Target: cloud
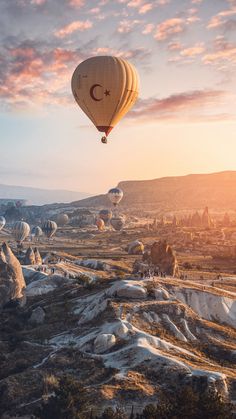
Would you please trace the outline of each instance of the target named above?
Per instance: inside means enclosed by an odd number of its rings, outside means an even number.
[[[53,47],[37,41],[31,41],[27,40],[19,43],[14,39],[5,43],[4,49],[0,53],[6,57],[2,62],[0,68],[0,98],[1,104],[5,104],[6,107],[19,107],[28,108],[37,107],[46,104],[50,105],[67,103],[69,91],[68,82],[76,65],[83,59],[87,57],[86,53],[81,50],[72,50],[64,48]],[[90,56],[89,50],[86,52]]]
[[[207,26],[208,29],[215,29],[220,27],[224,27],[224,29],[229,30],[232,25],[232,23],[231,19],[226,19],[229,17],[236,15],[236,7],[235,5],[233,9],[225,10],[220,12],[216,15],[211,18]],[[233,22],[236,24],[236,23],[234,20]]]
[[[151,10],[153,7],[153,3],[145,3],[145,4],[141,6],[139,10],[139,14],[144,14]]]
[[[205,48],[204,43],[197,43],[192,47],[186,48],[181,51],[180,54],[183,57],[194,57],[194,56],[202,54],[205,50]]]
[[[183,32],[184,31],[185,23],[183,19],[181,18],[173,18],[164,21],[157,26],[157,29],[154,38],[159,41],[163,41],[175,35]]]
[[[230,64],[236,64],[236,43],[232,43],[228,42],[222,37],[219,37],[215,40],[213,50],[209,52],[203,56],[202,60],[204,64],[211,64],[218,65],[223,63],[224,64]],[[229,70],[229,65],[228,68]]]
[[[155,27],[155,25],[151,23],[148,24],[147,23],[142,31],[142,34],[146,35],[151,33],[151,31],[152,33]]]
[[[136,62],[138,62],[140,66],[143,63],[147,64],[145,63],[150,60],[149,59],[151,55],[151,50],[148,49],[143,47],[139,47],[132,49],[128,49],[128,45],[123,45],[120,49],[116,49],[107,47],[101,47],[97,48],[92,51],[92,55],[111,55]]]
[[[31,4],[37,5],[41,5],[45,4],[47,0],[31,0]]]
[[[173,41],[169,43],[167,47],[169,51],[172,51],[181,50],[183,47],[181,43],[177,41]]]
[[[80,31],[82,32],[89,29],[93,26],[92,22],[88,20],[84,21],[78,21],[75,21],[67,25],[56,31],[55,32],[55,36],[59,38],[63,38],[75,32],[76,31]]]
[[[69,0],[68,3],[70,6],[77,8],[81,8],[84,4],[84,0]]]
[[[175,121],[187,121],[192,122],[212,118],[216,114],[212,112],[213,108],[218,110],[219,105],[224,105],[227,96],[227,92],[219,90],[198,90],[196,91],[183,92],[178,94],[174,94],[162,99],[153,98],[141,100],[139,100],[133,111],[129,113],[128,117],[142,122],[160,121],[164,120]]]
[[[132,32],[133,28],[140,23],[140,20],[135,19],[133,20],[128,20],[126,19],[119,22],[119,24],[118,29],[117,29],[119,33],[126,34]]]

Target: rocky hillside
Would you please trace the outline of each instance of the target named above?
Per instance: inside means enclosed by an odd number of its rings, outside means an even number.
[[[188,281],[183,282],[174,278],[163,278],[157,277],[140,280],[129,274],[119,276],[114,263],[91,260],[60,258],[58,262],[52,263],[48,269],[54,268],[54,275],[39,272],[33,267],[23,267],[24,277],[27,285],[26,290],[27,302],[25,307],[2,311],[1,330],[0,414],[19,415],[30,415],[52,395],[59,378],[64,374],[69,374],[81,382],[89,392],[89,405],[96,411],[115,404],[133,406],[137,412],[147,403],[155,402],[162,388],[168,388],[174,390],[185,382],[194,387],[203,385],[213,387],[225,394],[229,392],[231,399],[235,399],[236,378],[235,367],[236,360],[235,327],[236,317],[235,294],[208,285],[204,286]]]
[[[197,174],[175,177],[166,177],[152,180],[136,181],[128,181],[120,182],[118,186],[124,191],[124,197],[122,201],[122,206],[128,206],[133,209],[138,206],[149,209],[150,208],[175,210],[178,209],[196,209],[208,206],[211,208],[224,209],[234,209],[236,206],[236,196],[235,192],[236,184],[236,171],[227,171],[223,172],[210,174]],[[98,207],[107,206],[109,202],[106,194],[97,196],[82,200],[75,203],[77,206],[90,207]]]

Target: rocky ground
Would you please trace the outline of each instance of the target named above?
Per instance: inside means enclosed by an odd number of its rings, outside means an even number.
[[[193,279],[189,274],[187,279],[154,277],[143,279],[131,272],[135,260],[143,257],[130,255],[125,250],[128,242],[140,237],[138,230],[120,233],[112,232],[99,233],[86,231],[79,236],[74,232],[62,234],[51,243],[45,241],[38,245],[44,260],[40,273],[37,265],[23,265],[23,273],[26,285],[26,304],[22,306],[6,306],[1,312],[0,337],[0,415],[13,417],[33,414],[38,406],[52,394],[55,383],[63,374],[70,374],[80,381],[89,391],[90,406],[96,411],[101,411],[107,406],[124,405],[128,408],[133,405],[138,412],[148,402],[156,401],[161,390],[166,388],[174,390],[184,383],[190,383],[193,387],[212,386],[236,401],[236,295],[233,275],[212,284],[212,278],[203,281],[201,272]]]

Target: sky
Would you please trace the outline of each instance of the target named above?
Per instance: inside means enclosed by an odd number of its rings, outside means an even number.
[[[206,173],[236,169],[236,0],[102,0],[98,1],[74,0],[0,0],[0,107],[1,149],[0,183],[56,189],[64,189],[94,193],[104,193],[120,181],[127,180],[151,179],[166,176],[175,176],[193,173]],[[136,105],[114,129],[110,135],[108,145],[103,145],[100,141],[101,135],[75,102],[71,92],[71,77],[76,66],[87,58],[98,55],[113,55],[127,59],[136,67],[140,78],[140,94]]]

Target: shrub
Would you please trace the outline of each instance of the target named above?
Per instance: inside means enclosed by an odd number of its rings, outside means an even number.
[[[36,416],[42,419],[78,419],[83,418],[83,412],[86,408],[86,391],[82,385],[72,377],[68,375],[61,377],[58,387],[55,390],[54,395],[49,398],[36,413]]]

